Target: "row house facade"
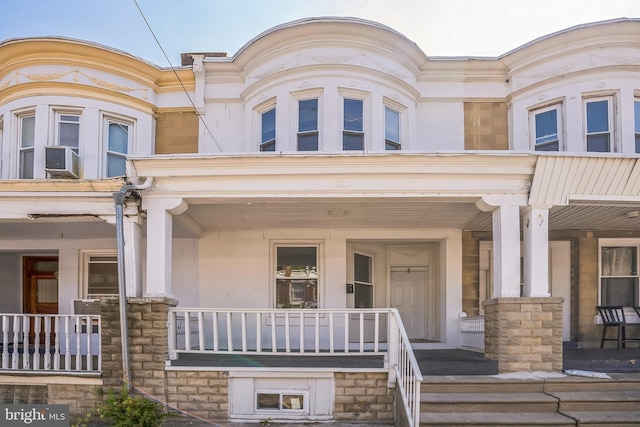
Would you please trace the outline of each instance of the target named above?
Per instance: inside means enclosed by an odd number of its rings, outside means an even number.
[[[361,375],[406,399],[416,393],[405,389],[398,366],[411,362],[411,349],[473,348],[498,361],[500,372],[562,370],[562,346],[598,347],[602,328],[597,305],[623,306],[629,322],[640,322],[632,307],[639,305],[640,191],[640,22],[630,18],[583,25],[543,37],[496,58],[432,57],[394,29],[361,19],[327,17],[288,22],[256,36],[232,56],[219,52],[184,52],[180,66],[167,70],[110,47],[64,38],[12,39],[0,43],[0,281],[3,328],[1,382],[15,384],[23,371],[39,370],[40,377],[73,371],[83,387],[99,387],[125,380],[176,407],[209,419],[254,420],[268,418],[319,420],[358,419],[361,413],[341,401],[349,374]],[[327,370],[310,366],[277,370],[214,368],[198,359],[221,354],[306,353],[348,354],[352,351],[384,356],[381,367]],[[181,397],[191,375],[209,385],[208,401],[197,405]],[[376,409],[378,418],[394,417],[387,390]],[[125,289],[129,309],[118,317],[118,298]],[[114,193],[123,195],[120,220]],[[128,329],[116,327],[123,315],[129,318]],[[480,327],[472,334],[463,326],[472,321]],[[35,354],[54,354],[48,362]]]

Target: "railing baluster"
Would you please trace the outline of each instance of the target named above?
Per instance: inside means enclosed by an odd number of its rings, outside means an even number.
[[[40,341],[41,323],[45,318],[37,315],[34,318],[34,346],[33,344],[34,349],[32,365],[34,370],[40,370]]]
[[[364,313],[360,311],[359,318],[359,332],[360,336],[359,343],[359,352],[362,353],[364,352]]]
[[[168,326],[169,354],[170,359],[173,360],[177,358],[177,339],[178,329],[176,323],[177,317],[175,311],[169,311],[168,316],[168,322],[169,322]]]
[[[82,354],[81,350],[82,326],[80,322],[80,317],[75,317],[75,324],[76,346],[76,356],[75,363],[76,361],[75,367],[76,371],[81,371]]]
[[[261,335],[261,331],[262,313],[260,312],[256,312],[256,352],[261,354],[262,350]]]
[[[228,351],[232,352],[234,349],[233,345],[232,324],[232,314],[230,311],[226,313],[227,325],[227,341]]]
[[[218,312],[214,312],[213,315],[212,319],[213,335],[213,346],[215,352],[219,351],[219,343],[218,322]]]
[[[46,316],[44,320],[45,338],[44,347],[44,370],[51,370],[51,355],[52,323],[52,319],[55,324],[55,316]]]
[[[374,352],[378,354],[379,348],[379,312],[374,313]]]
[[[345,353],[349,353],[349,312],[345,312],[344,317],[344,340],[345,350],[344,348]]]
[[[285,351],[286,353],[290,353],[290,324],[289,313],[288,311],[284,313],[285,325],[284,324],[285,332]]]
[[[65,370],[70,371],[71,369],[71,344],[70,335],[71,337],[70,328],[70,320],[69,316],[65,316],[65,322],[64,329],[66,346],[65,359]]]
[[[85,353],[86,369],[88,371],[92,371],[93,369],[92,347],[92,343],[93,325],[91,317],[88,314],[85,319],[86,327],[86,355]]]
[[[10,344],[9,337],[9,326],[10,328],[9,316],[5,315],[2,315],[2,346],[3,350],[2,355],[2,369],[9,369],[9,354],[8,349]]]
[[[61,318],[58,318],[55,322],[54,328],[55,332],[54,341],[54,353],[53,370],[60,370],[60,356],[61,358],[60,351],[60,328]]]
[[[299,315],[300,323],[299,335],[300,347],[300,353],[304,353],[305,349],[305,339],[304,312],[300,311]]]
[[[242,352],[245,353],[247,352],[247,327],[246,316],[246,312],[242,312],[241,314],[240,312],[241,320],[241,328],[242,336],[241,334],[242,344]]]
[[[271,333],[272,347],[272,351],[273,353],[277,352],[276,328],[276,319],[275,312],[271,312],[270,317],[271,315]]]
[[[206,350],[205,349],[204,328],[204,312],[200,311],[197,318],[198,320],[198,333],[199,349],[202,351]]]
[[[334,352],[334,329],[333,331],[334,325],[334,313],[330,311],[329,316],[329,353],[333,354]]]
[[[185,350],[189,351],[190,349],[191,351],[191,328],[190,315],[190,311],[185,311],[184,314],[184,324],[185,346]]]
[[[320,351],[320,333],[319,312],[316,311],[315,314],[315,353],[319,353]]]
[[[30,358],[29,354],[30,344],[30,321],[31,319],[27,316],[23,316],[22,321],[23,319],[23,357],[22,355],[23,369],[26,370],[30,370]]]
[[[19,338],[20,332],[21,320],[19,316],[15,314],[13,321],[13,345],[12,358],[11,369],[19,369],[19,349],[20,343]]]

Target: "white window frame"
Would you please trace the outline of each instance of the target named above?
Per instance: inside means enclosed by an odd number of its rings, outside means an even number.
[[[383,130],[384,134],[383,135],[384,145],[383,147],[385,151],[398,151],[402,150],[402,145],[403,133],[402,129],[403,119],[403,113],[398,109],[391,106],[386,103],[383,104],[384,123]],[[398,115],[398,140],[396,141],[387,138],[387,129],[386,114],[387,110],[394,112]],[[387,145],[391,145],[396,147],[395,149],[391,149],[387,148]]]
[[[80,265],[81,271],[80,271],[82,287],[81,294],[83,298],[89,298],[105,296],[116,296],[120,293],[110,294],[89,294],[89,264],[92,257],[116,257],[116,269],[117,267],[117,250],[115,249],[111,250],[107,249],[102,250],[82,250],[80,254]]]
[[[618,239],[599,239],[598,244],[598,255],[597,259],[598,265],[598,305],[603,305],[602,296],[602,281],[603,277],[602,264],[602,249],[608,247],[636,247],[636,269],[640,270],[640,239],[628,238],[620,238]],[[606,277],[634,277],[637,279],[637,283],[636,298],[635,304],[640,306],[640,271],[637,270],[635,276],[603,276]],[[635,316],[633,309],[629,307],[625,307],[625,313],[631,316]]]
[[[584,151],[589,153],[588,146],[588,140],[589,136],[601,135],[608,134],[609,138],[609,150],[605,152],[616,152],[615,135],[615,123],[614,121],[616,104],[615,103],[615,97],[612,93],[607,95],[589,96],[583,98],[584,135]],[[608,109],[607,108],[608,132],[600,132],[588,133],[588,128],[587,105],[590,103],[600,102],[603,101],[607,101]]]
[[[342,132],[341,145],[342,151],[366,151],[366,143],[365,139],[366,131],[365,132],[366,126],[365,112],[366,110],[366,99],[357,95],[353,96],[344,93],[341,99],[342,115],[341,114]],[[356,101],[361,103],[362,108],[361,127],[360,131],[353,130],[349,130],[345,129],[345,105],[346,101]],[[344,139],[346,135],[360,136],[362,141],[362,149],[346,149],[344,145]]]
[[[253,407],[256,414],[309,414],[309,390],[273,389],[255,389],[254,394],[254,405]],[[279,409],[258,409],[258,394],[268,394],[279,395]],[[301,409],[287,409],[283,408],[283,395],[298,395],[303,396],[303,401]]]
[[[135,133],[135,120],[130,118],[106,113],[102,113],[102,120],[103,127],[102,138],[101,163],[103,169],[101,176],[108,178],[122,175],[118,175],[108,176],[108,159],[110,155],[123,158],[125,162],[125,176],[127,175],[126,168],[127,168],[126,161],[127,157],[135,153],[134,147],[135,141],[134,135]],[[122,153],[109,150],[109,124],[116,124],[128,127],[127,153],[123,155]]]
[[[257,125],[258,151],[263,152],[275,152],[277,149],[278,140],[277,129],[277,118],[278,114],[277,105],[275,100],[271,100],[266,103],[263,103],[260,107],[255,110],[257,115]],[[274,138],[266,141],[263,140],[263,132],[262,128],[263,122],[263,115],[273,110],[274,112]],[[269,145],[273,145],[273,150],[265,150],[262,148]]]
[[[16,137],[17,145],[16,143],[17,151],[17,164],[16,175],[18,179],[32,179],[36,177],[36,167],[35,154],[36,140],[35,136],[37,123],[36,120],[36,113],[35,109],[31,109],[18,112],[15,113],[16,121],[16,131],[17,135]],[[28,118],[33,118],[34,124],[34,137],[33,145],[29,147],[23,147],[23,120]],[[33,155],[32,172],[32,177],[23,177],[22,158],[22,152],[31,151]]]
[[[567,150],[564,143],[564,124],[563,103],[559,101],[548,105],[533,108],[529,110],[530,147],[532,151],[536,151],[545,152],[545,150],[537,150],[536,147],[547,145],[549,145],[554,141],[537,144],[536,125],[536,118],[538,115],[546,113],[553,110],[556,110],[556,121],[558,152]],[[548,150],[552,152],[557,150]]]
[[[269,278],[270,276],[269,304],[271,308],[277,308],[277,281],[279,277],[277,275],[277,249],[280,247],[314,247],[316,250],[316,276],[317,308],[322,308],[324,303],[323,293],[324,293],[323,279],[324,263],[324,244],[320,241],[315,241],[303,240],[301,241],[272,241],[270,245],[271,250],[269,267],[270,269]],[[308,308],[308,310],[313,310],[313,308]]]
[[[318,147],[316,151],[303,151],[309,153],[316,153],[323,150],[323,140],[324,134],[323,129],[324,117],[323,113],[324,103],[324,99],[323,90],[316,88],[290,93],[291,99],[290,118],[291,134],[293,137],[289,145],[293,152],[298,152],[298,139],[301,134],[306,134],[311,133],[311,131],[299,133],[299,102],[304,100],[317,99],[318,107],[317,123],[316,130],[318,141]]]
[[[53,136],[53,142],[49,145],[62,146],[61,142],[60,127],[61,123],[77,124],[78,128],[78,137],[76,146],[70,146],[74,152],[80,156],[82,144],[82,133],[83,135],[82,126],[82,111],[75,109],[66,109],[58,107],[52,107],[53,122],[53,128],[51,132]],[[78,118],[77,122],[64,119],[63,116],[72,116]]]

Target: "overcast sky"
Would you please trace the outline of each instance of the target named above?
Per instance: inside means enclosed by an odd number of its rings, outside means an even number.
[[[169,65],[139,10],[139,6],[172,64],[179,65],[181,52],[218,51],[232,55],[247,42],[260,33],[279,24],[302,18],[325,16],[350,16],[376,21],[395,29],[413,41],[429,56],[498,56],[541,36],[580,24],[623,17],[640,18],[640,0],[136,0],[94,0],[0,0],[0,41],[15,38],[42,36],[61,36],[90,41],[128,52],[160,66]]]

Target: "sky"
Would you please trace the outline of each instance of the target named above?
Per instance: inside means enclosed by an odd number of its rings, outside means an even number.
[[[580,24],[623,17],[640,19],[640,0],[264,0],[0,0],[0,42],[13,38],[59,36],[89,41],[127,52],[162,67],[180,65],[180,54],[186,52],[226,52],[231,56],[255,36],[277,25],[302,18],[326,16],[356,17],[378,22],[394,29],[414,42],[429,56],[475,56],[496,57],[542,36]]]

